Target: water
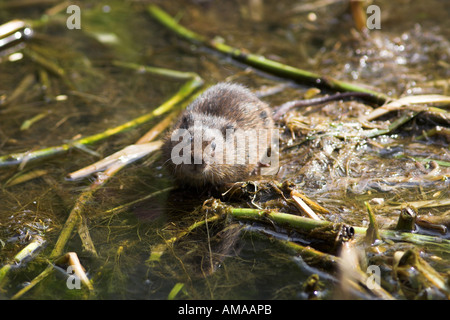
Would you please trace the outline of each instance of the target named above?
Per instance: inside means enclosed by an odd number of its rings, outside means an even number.
[[[208,85],[227,80],[239,82],[255,90],[278,85],[282,80],[244,67],[228,58],[182,40],[153,20],[146,11],[145,4],[129,1],[110,1],[103,3],[87,1],[81,5],[81,29],[67,29],[65,8],[38,28],[26,47],[64,70],[63,75],[27,56],[13,62],[3,59],[0,65],[0,101],[10,95],[27,76],[32,80],[25,91],[8,105],[0,105],[0,156],[59,145],[81,136],[89,136],[117,126],[152,110],[172,96],[183,83],[114,66],[114,60],[198,73]],[[204,212],[197,210],[211,195],[183,190],[166,192],[115,214],[106,211],[174,185],[159,163],[146,158],[125,168],[95,194],[83,211],[98,257],[84,251],[78,233],[73,234],[63,252],[75,251],[95,286],[95,299],[166,299],[177,282],[185,285],[176,298],[205,299],[306,299],[304,283],[311,274],[318,274],[322,283],[319,298],[334,298],[337,276],[332,272],[309,266],[303,259],[260,232],[258,228],[272,229],[268,225],[233,232],[241,223],[223,230],[228,224],[214,223],[198,228],[167,248],[159,263],[148,262],[153,249],[196,222],[204,220]],[[449,62],[449,2],[436,1],[376,1],[381,10],[381,28],[363,36],[352,31],[353,23],[345,1],[306,9],[304,4],[319,5],[313,1],[182,1],[161,1],[161,6],[188,28],[208,37],[222,37],[226,43],[283,63],[342,80],[360,83],[394,97],[406,94],[448,94]],[[420,178],[432,169],[404,159],[396,159],[396,155],[417,156],[449,161],[448,142],[444,137],[418,142],[410,138],[436,125],[420,118],[394,135],[377,137],[369,142],[351,141],[330,137],[282,151],[281,159],[284,169],[278,180],[291,180],[296,187],[331,211],[330,219],[364,227],[368,220],[363,201],[382,198],[384,203],[449,198],[448,181]],[[0,265],[6,264],[36,235],[47,241],[39,255],[9,273],[2,297],[10,298],[47,266],[44,260],[52,250],[70,211],[81,193],[94,180],[66,181],[66,175],[132,144],[157,122],[159,118],[142,126],[88,146],[88,151],[76,148],[59,156],[28,164],[0,169],[1,196],[0,207]],[[354,129],[358,117],[371,109],[358,101],[310,108],[294,114],[309,117],[305,126],[348,125]],[[56,271],[22,297],[26,299],[82,299],[88,297],[87,290],[68,290],[66,274]],[[0,22],[16,19],[39,20],[52,5],[20,5],[19,1],[1,1]],[[263,98],[273,106],[302,97],[309,87],[289,83],[283,92]],[[396,222],[399,210],[375,205],[380,223],[384,227]],[[430,252],[427,261],[440,271],[448,267],[448,252]],[[39,177],[11,186],[5,185],[16,173],[45,170]],[[448,206],[425,209],[419,213],[446,217]],[[261,199],[271,200],[286,211],[279,196],[268,191]],[[42,113],[46,114],[25,130],[20,130],[22,123]],[[286,130],[282,148],[298,141]],[[233,199],[230,204],[248,208],[252,200]],[[291,234],[282,228],[276,228],[281,238]],[[305,235],[291,235],[293,239],[309,242]],[[295,128],[298,139],[308,133]],[[401,180],[408,176],[418,177],[409,181]],[[429,84],[444,79],[443,84]],[[398,181],[385,181],[398,176]]]

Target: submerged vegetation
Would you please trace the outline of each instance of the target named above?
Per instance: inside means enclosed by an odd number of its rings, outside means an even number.
[[[11,43],[2,42],[0,61],[0,247],[0,297],[10,299],[65,298],[70,299],[107,298],[133,299],[450,299],[449,111],[449,43],[439,29],[421,30],[418,25],[396,37],[396,32],[368,31],[361,25],[360,8],[351,6],[357,32],[344,17],[349,7],[313,2],[282,9],[269,1],[239,2],[239,14],[223,11],[223,20],[233,16],[252,32],[262,33],[246,46],[245,31],[211,22],[224,4],[191,4],[182,18],[176,6],[114,1],[110,5],[84,4],[80,30],[67,30],[66,2],[29,4],[25,1],[0,2],[2,20],[21,19],[0,30],[0,38],[17,35]],[[216,190],[192,190],[175,186],[160,163],[158,150],[165,132],[179,112],[210,84],[225,80],[245,83],[273,107],[280,132],[280,169],[272,176],[256,177]],[[317,34],[336,22],[314,21],[328,9],[347,32],[321,37]],[[341,92],[338,100],[306,105],[303,100],[329,96]],[[273,7],[281,11],[276,20],[263,21],[264,12]],[[282,54],[296,45],[303,62]],[[316,49],[301,43],[320,42]]]

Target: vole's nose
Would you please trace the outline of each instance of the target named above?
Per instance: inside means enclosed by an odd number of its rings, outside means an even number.
[[[191,164],[194,172],[200,172],[204,169],[205,165],[205,161],[203,160],[201,155],[197,155],[193,154],[191,156]]]

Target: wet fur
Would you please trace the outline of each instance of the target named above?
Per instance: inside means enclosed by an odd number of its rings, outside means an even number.
[[[182,184],[198,186],[210,185],[217,186],[246,179],[255,168],[257,164],[212,164],[202,167],[201,171],[193,171],[193,164],[185,164],[175,165],[171,159],[171,150],[179,141],[172,142],[170,138],[172,133],[178,128],[189,129],[193,127],[195,121],[200,121],[203,128],[217,129],[221,131],[225,140],[225,133],[227,129],[273,129],[273,122],[269,106],[258,99],[251,91],[239,84],[225,83],[220,83],[205,91],[200,97],[190,104],[180,116],[166,138],[162,148],[164,165],[175,178]]]

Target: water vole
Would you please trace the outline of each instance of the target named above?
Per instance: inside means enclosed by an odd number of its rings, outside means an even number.
[[[209,88],[185,109],[175,124],[165,141],[162,150],[164,165],[175,178],[183,184],[198,186],[210,185],[219,186],[228,183],[245,180],[266,156],[272,139],[273,126],[272,113],[268,105],[260,100],[249,90],[242,85],[231,83],[219,83]]]

